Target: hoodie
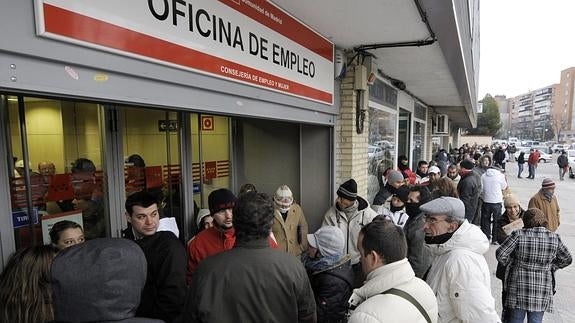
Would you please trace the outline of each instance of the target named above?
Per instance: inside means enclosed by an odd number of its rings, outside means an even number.
[[[53,302],[56,322],[162,322],[157,320],[134,317],[146,279],[147,262],[144,254],[139,246],[132,241],[125,239],[102,238],[88,241],[63,250],[55,258],[52,267]]]
[[[482,192],[481,196],[482,200],[486,203],[503,203],[503,196],[502,191],[508,187],[505,177],[500,171],[493,168],[489,168],[481,177],[482,188]]]
[[[439,311],[439,322],[475,322],[492,323],[501,322],[495,309],[495,301],[491,294],[490,279],[491,274],[483,254],[489,250],[489,241],[480,229],[465,220],[448,241],[442,244],[429,245],[433,259],[432,264],[426,279],[427,282],[434,292],[437,298]]]

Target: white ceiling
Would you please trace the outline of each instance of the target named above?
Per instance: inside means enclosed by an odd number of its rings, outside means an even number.
[[[414,1],[410,0],[364,0],[360,1],[338,0],[319,0],[307,1],[285,0],[273,0],[273,2],[333,42],[337,48],[346,49],[351,49],[358,46],[379,43],[388,43],[423,40],[429,37],[429,33],[420,16]],[[408,90],[427,104],[434,106],[464,106],[439,44],[436,41],[433,45],[420,47],[382,48],[368,51],[376,56],[378,66],[384,73],[405,83]]]

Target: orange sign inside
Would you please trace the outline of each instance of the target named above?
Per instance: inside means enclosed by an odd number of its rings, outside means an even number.
[[[203,116],[201,117],[202,125],[202,130],[205,131],[213,131],[214,129],[214,117],[212,116]]]

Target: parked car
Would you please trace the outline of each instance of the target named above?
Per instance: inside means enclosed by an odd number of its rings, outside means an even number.
[[[517,147],[517,150],[514,155],[515,155],[515,160],[517,160],[521,151],[525,152],[525,158],[526,162],[529,156],[531,147]],[[533,148],[539,150],[540,154],[539,162],[545,162],[545,163],[551,160],[552,159],[552,155],[538,148]]]
[[[368,159],[374,159],[378,160],[383,158],[384,156],[384,152],[382,147],[369,145],[368,148]]]
[[[551,151],[552,149],[553,153],[557,153],[565,149],[568,149],[569,147],[569,145],[565,144],[555,144],[551,147]]]
[[[567,155],[569,164],[569,177],[571,178],[575,178],[575,149],[569,149],[571,150],[566,150]]]

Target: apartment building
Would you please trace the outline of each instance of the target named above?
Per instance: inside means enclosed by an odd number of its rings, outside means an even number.
[[[536,139],[543,141],[549,140],[553,138],[553,134],[551,113],[555,99],[555,90],[558,85],[550,85],[520,95],[509,99],[511,110],[511,127],[509,135],[514,137]]]
[[[560,82],[557,86],[551,121],[556,140],[559,142],[571,142],[575,141],[575,116],[573,115],[575,102],[574,97],[575,89],[575,67],[571,67],[561,71],[561,75]]]

